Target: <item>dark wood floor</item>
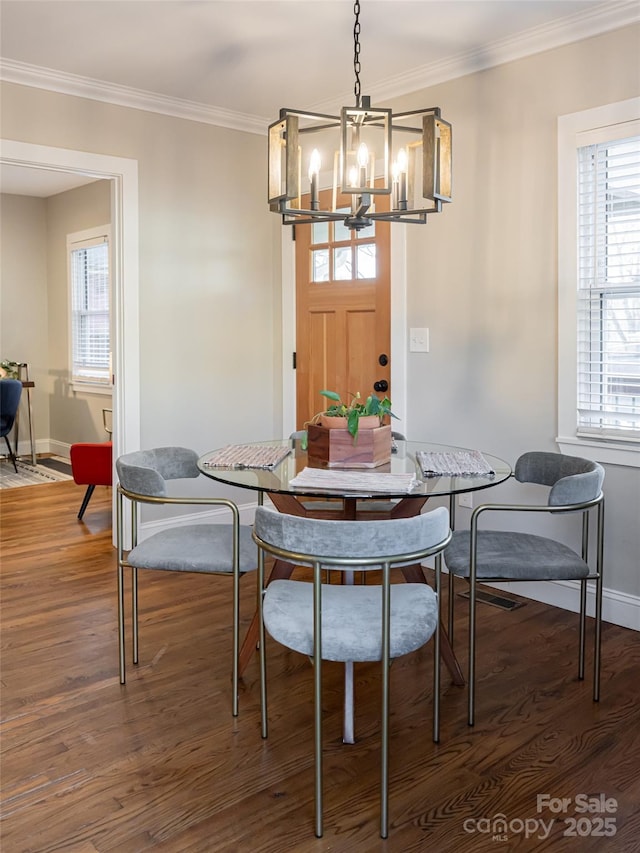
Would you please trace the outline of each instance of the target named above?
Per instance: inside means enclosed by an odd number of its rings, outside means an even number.
[[[325,837],[313,837],[312,671],[307,659],[269,643],[270,737],[260,739],[257,664],[252,662],[243,681],[239,719],[230,715],[230,586],[226,579],[151,572],[141,579],[141,662],[121,688],[117,675],[116,592],[115,562],[110,537],[110,490],[98,487],[82,524],[75,517],[84,489],[68,482],[0,492],[2,532],[2,853],[57,851],[68,853],[238,851],[242,853],[412,851],[639,851],[640,847],[640,640],[636,633],[607,624],[604,629],[602,702],[591,703],[591,683],[576,681],[576,616],[532,601],[512,612],[481,606],[477,725],[466,726],[466,694],[445,679],[442,694],[442,739],[438,747],[431,742],[431,647],[396,662],[392,669],[390,836],[385,843],[379,839],[379,674],[377,665],[356,666],[357,745],[341,744],[341,671],[337,665],[325,666]],[[616,800],[615,811],[578,813],[579,794]],[[569,799],[565,812],[537,811],[538,795]],[[243,580],[243,623],[247,625],[254,605],[254,579]],[[464,640],[466,601],[458,598],[458,640]],[[503,832],[500,817],[508,823],[506,841],[492,837]]]

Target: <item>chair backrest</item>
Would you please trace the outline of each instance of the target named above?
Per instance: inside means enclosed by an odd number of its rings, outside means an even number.
[[[254,532],[264,544],[298,557],[297,564],[308,566],[319,559],[323,567],[344,566],[340,561],[359,560],[358,569],[376,569],[383,561],[411,564],[446,545],[450,537],[448,510],[444,506],[410,518],[367,521],[330,520],[300,517],[277,512],[266,507],[258,507],[255,515]]]
[[[22,383],[16,379],[2,379],[0,382],[0,436],[8,435],[13,426],[18,409],[22,392]]]
[[[579,457],[556,453],[533,451],[521,455],[516,463],[514,474],[517,480],[521,482],[534,483],[551,487],[548,499],[548,506],[559,506],[585,503],[597,499],[601,493],[605,472],[601,465],[595,462]]]
[[[201,474],[197,466],[198,455],[195,451],[182,447],[171,446],[133,452],[119,457],[116,462],[116,468],[120,484],[126,492],[154,497],[163,497],[167,496],[166,481],[175,479],[196,478]]]

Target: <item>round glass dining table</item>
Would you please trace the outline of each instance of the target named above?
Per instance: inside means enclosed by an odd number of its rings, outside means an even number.
[[[275,495],[289,495],[309,497],[339,497],[349,499],[422,499],[422,505],[428,497],[447,496],[490,488],[509,478],[513,470],[506,461],[482,451],[482,457],[491,469],[492,474],[466,474],[462,475],[444,474],[424,476],[418,458],[418,453],[453,454],[470,451],[464,448],[432,443],[396,440],[389,462],[374,468],[353,469],[364,475],[359,481],[357,490],[322,488],[300,488],[291,482],[306,468],[328,468],[328,464],[309,459],[300,439],[286,439],[252,443],[246,447],[289,450],[288,454],[273,468],[211,465],[219,451],[206,452],[199,460],[198,466],[203,474],[225,484]],[[410,490],[394,491],[392,485],[382,493],[378,483],[375,489],[367,490],[365,478],[379,473],[414,474],[416,479]]]
[[[345,487],[343,478],[336,477],[331,485],[324,483],[322,488],[301,486],[294,481],[307,469],[341,471],[309,457],[300,437],[232,446],[205,453],[198,461],[199,470],[208,477],[228,485],[257,491],[262,504],[265,493],[278,511],[295,515],[347,520],[402,518],[416,516],[430,497],[449,497],[451,526],[454,527],[455,495],[490,488],[508,479],[512,472],[508,462],[489,454],[441,444],[394,440],[390,461],[374,468],[349,468],[358,472],[357,489]],[[473,454],[490,473],[478,474],[424,474],[422,454],[430,454],[429,459],[455,460]],[[345,701],[343,739],[345,743],[354,743],[353,663],[345,663]],[[465,681],[446,632],[440,623],[441,655],[456,684],[463,685]],[[241,648],[239,665],[241,674],[255,651],[258,634],[258,617],[256,613]],[[290,577],[294,567],[276,559],[269,580]],[[407,582],[426,582],[421,566],[412,566],[401,569]],[[409,475],[401,478],[378,476],[384,474]],[[261,463],[270,467],[253,467]]]

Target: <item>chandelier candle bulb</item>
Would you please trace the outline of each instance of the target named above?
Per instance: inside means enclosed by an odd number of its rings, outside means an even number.
[[[400,209],[407,210],[407,155],[405,149],[401,148],[398,153],[398,157],[397,161],[399,182],[398,197],[398,205]]]
[[[349,172],[349,183],[351,188],[356,189],[358,177],[356,167],[352,166]],[[355,192],[351,194],[351,207],[352,213],[356,212],[358,204],[357,201],[357,195]]]
[[[397,161],[394,161],[392,168],[392,189],[391,210],[398,210],[399,196],[399,170]]]
[[[310,192],[310,206],[311,210],[319,210],[318,191],[318,181],[321,162],[320,155],[317,149],[313,149],[310,160],[309,170]]]
[[[358,164],[360,168],[359,179],[359,184],[362,189],[366,189],[367,185],[367,168],[369,160],[369,155],[367,146],[365,143],[361,143],[358,149],[357,160],[358,158]]]

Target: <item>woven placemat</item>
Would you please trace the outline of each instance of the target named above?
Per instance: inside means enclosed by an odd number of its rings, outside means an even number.
[[[494,476],[495,472],[487,462],[480,451],[470,450],[439,452],[419,451],[415,454],[424,477],[449,476]]]
[[[302,489],[325,489],[339,492],[386,493],[391,494],[408,493],[417,481],[416,476],[411,473],[388,473],[384,472],[376,473],[371,472],[319,469],[305,467],[297,476],[290,481],[290,486]]]
[[[273,447],[257,445],[229,445],[211,454],[203,463],[204,467],[217,468],[242,468],[273,469],[291,452],[290,448],[278,446]]]

